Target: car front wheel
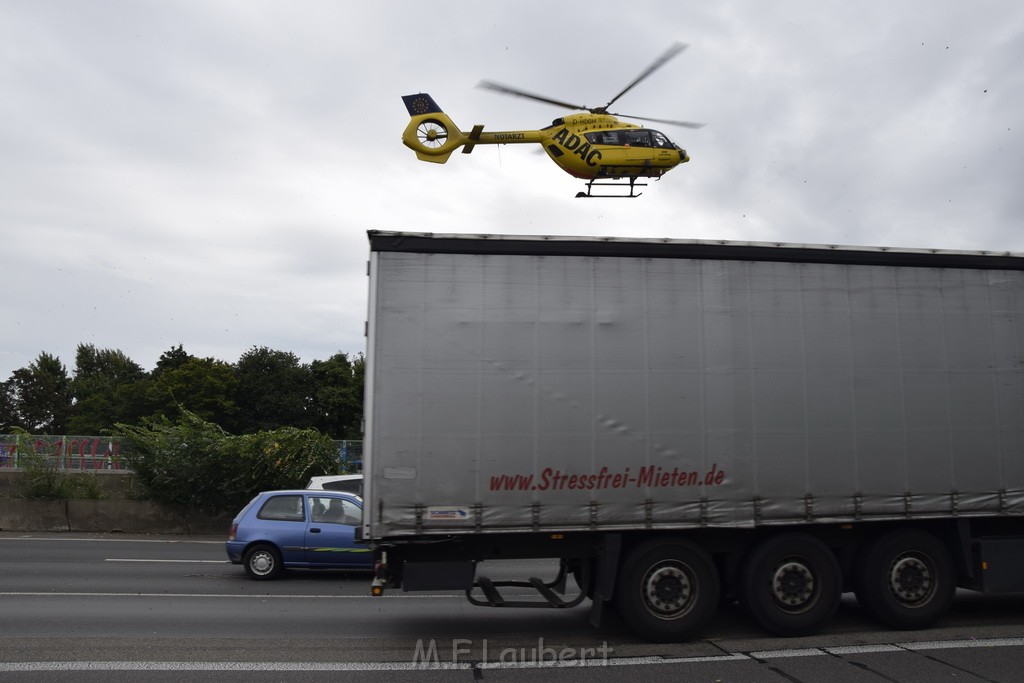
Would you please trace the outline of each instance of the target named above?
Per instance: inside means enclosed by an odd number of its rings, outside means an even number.
[[[281,572],[283,568],[280,553],[276,548],[270,545],[260,544],[250,548],[246,551],[243,561],[246,571],[251,578],[258,580],[270,580],[276,578]]]

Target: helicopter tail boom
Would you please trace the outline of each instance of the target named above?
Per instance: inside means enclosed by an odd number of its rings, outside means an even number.
[[[402,97],[410,116],[410,121],[403,133],[402,139],[404,144],[415,152],[419,160],[444,164],[456,149],[463,146],[463,153],[470,153],[476,145],[510,144],[519,143],[536,143],[541,141],[540,131],[504,131],[483,133],[483,125],[475,125],[470,132],[461,131],[428,94],[422,93]]]

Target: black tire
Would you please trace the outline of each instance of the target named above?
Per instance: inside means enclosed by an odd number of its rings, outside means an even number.
[[[767,538],[754,547],[744,560],[740,585],[742,602],[754,620],[765,629],[777,635],[788,637],[814,634],[831,619],[838,607],[842,591],[842,577],[840,565],[834,553],[822,542],[810,535],[799,533],[787,533]]]
[[[640,636],[655,642],[678,642],[691,638],[704,626],[717,609],[720,587],[718,572],[711,557],[697,545],[688,541],[668,538],[649,541],[633,549],[626,558],[617,579],[615,601],[620,615],[628,626]]]
[[[869,544],[860,555],[861,559],[856,568],[857,600],[874,618],[891,627],[901,629],[919,629],[931,626],[947,613],[954,599],[956,588],[956,574],[950,554],[945,545],[930,533],[917,530],[897,530],[884,535]]]
[[[281,555],[277,548],[268,544],[259,544],[251,547],[247,550],[243,558],[243,564],[248,575],[252,578],[258,580],[271,580],[277,578],[283,570]]]

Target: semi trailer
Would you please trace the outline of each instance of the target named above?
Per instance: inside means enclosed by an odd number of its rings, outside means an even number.
[[[762,628],[783,636],[812,634],[827,623],[847,590],[870,615],[894,628],[925,628],[944,616],[958,587],[993,593],[1024,592],[1024,254],[634,238],[441,234],[371,231],[364,440],[364,515],[359,535],[376,553],[372,590],[464,590],[470,602],[483,606],[564,608],[590,601],[590,621],[596,625],[613,609],[634,632],[653,641],[681,641],[698,634],[723,600],[738,600]],[[482,560],[558,558],[558,575],[496,581],[477,571]]]

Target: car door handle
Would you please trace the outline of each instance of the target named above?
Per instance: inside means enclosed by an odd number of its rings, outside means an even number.
[[[320,533],[322,529],[315,527],[309,529],[310,533]]]

